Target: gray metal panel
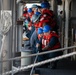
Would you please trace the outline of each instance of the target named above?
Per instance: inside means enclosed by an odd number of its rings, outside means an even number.
[[[11,56],[13,54],[11,52],[12,41],[11,40],[13,39],[9,37],[12,37],[12,34],[11,33],[12,33],[12,31],[10,27],[9,31],[6,32],[6,34],[5,34],[6,36],[5,36],[4,41],[2,43],[3,46],[2,46],[2,49],[1,49],[2,50],[2,55],[3,57],[2,57],[2,60],[9,59]],[[6,11],[11,11],[11,2],[10,2],[11,0],[2,0],[3,2],[2,2],[2,6],[1,7],[4,7],[0,9],[5,11],[6,10]],[[9,62],[2,63],[2,66],[0,67],[0,70],[2,70],[2,72],[6,72],[6,71],[9,71],[11,69],[11,63]],[[9,19],[8,16],[8,15],[6,20],[3,19],[4,20],[4,25],[6,24],[5,21],[7,21],[7,24],[10,25],[10,24],[8,24],[8,20]],[[4,17],[5,17],[5,14],[4,14]],[[10,16],[9,16],[10,17]],[[1,64],[1,63],[0,63]]]
[[[3,9],[6,10],[10,10],[11,8],[11,0],[3,0]]]

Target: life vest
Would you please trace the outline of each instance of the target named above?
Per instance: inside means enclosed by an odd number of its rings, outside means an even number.
[[[38,30],[38,28],[43,27],[41,22],[37,22],[39,23],[34,23],[34,25],[37,32]]]
[[[50,16],[52,19],[54,16],[54,14],[52,10],[46,9],[44,10],[43,10],[42,14],[46,14]]]
[[[45,22],[46,22],[47,24],[48,20],[43,20],[45,21],[39,21],[38,23],[34,23],[34,25],[37,32],[38,28],[43,27]]]
[[[39,23],[34,23],[34,26],[37,33],[39,27],[38,26]]]
[[[23,13],[23,17],[24,17],[28,18],[28,14],[29,13],[25,12]]]
[[[50,35],[46,36],[43,36],[42,41],[42,48],[46,47],[49,43],[51,39],[51,38],[55,36],[55,37],[59,38],[59,36],[55,33],[57,32],[51,32]],[[47,49],[50,50],[56,49],[60,48],[60,43],[59,42],[51,48]]]
[[[56,23],[53,12],[51,10],[45,9],[44,11],[43,9],[42,15],[40,19],[41,24],[44,25],[42,24],[46,23],[51,26],[52,30],[56,25]]]
[[[24,8],[23,15],[25,18],[27,15],[27,8]]]

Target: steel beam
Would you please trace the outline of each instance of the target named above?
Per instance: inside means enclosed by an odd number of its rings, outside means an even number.
[[[11,54],[12,56],[11,48],[12,50],[11,46],[12,48],[12,40],[11,42],[12,38],[11,40],[12,36],[12,32],[11,27],[8,32],[4,35],[3,34],[3,38],[4,36],[1,48],[1,54],[2,52],[1,57],[2,55],[1,59],[3,60],[8,59],[12,57]],[[0,0],[2,1],[1,6],[2,7],[1,10],[4,11],[8,11],[6,12],[11,11],[11,0]],[[11,63],[9,62],[5,63],[0,63],[1,65],[0,69],[2,73],[6,72],[10,70],[11,70]],[[4,22],[7,21],[8,22],[7,18]],[[5,14],[4,13],[4,15],[5,15]],[[9,18],[9,17],[8,16],[8,18]],[[4,20],[4,19],[3,18],[3,20]],[[5,24],[6,24],[6,23],[5,22]],[[4,25],[4,24],[3,23],[3,25]]]

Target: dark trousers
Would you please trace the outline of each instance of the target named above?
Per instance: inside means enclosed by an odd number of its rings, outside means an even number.
[[[62,53],[60,50],[60,52],[56,52],[50,53],[43,55],[38,56],[38,62],[39,62],[49,59],[54,58],[63,54]],[[57,62],[59,61],[56,61],[52,62],[52,67],[50,68],[55,68],[57,66]],[[48,63],[44,65],[46,67],[51,64],[49,63]]]

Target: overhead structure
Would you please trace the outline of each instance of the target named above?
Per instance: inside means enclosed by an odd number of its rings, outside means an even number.
[[[30,3],[41,3],[43,1],[52,1],[50,0],[21,0],[21,2]]]

